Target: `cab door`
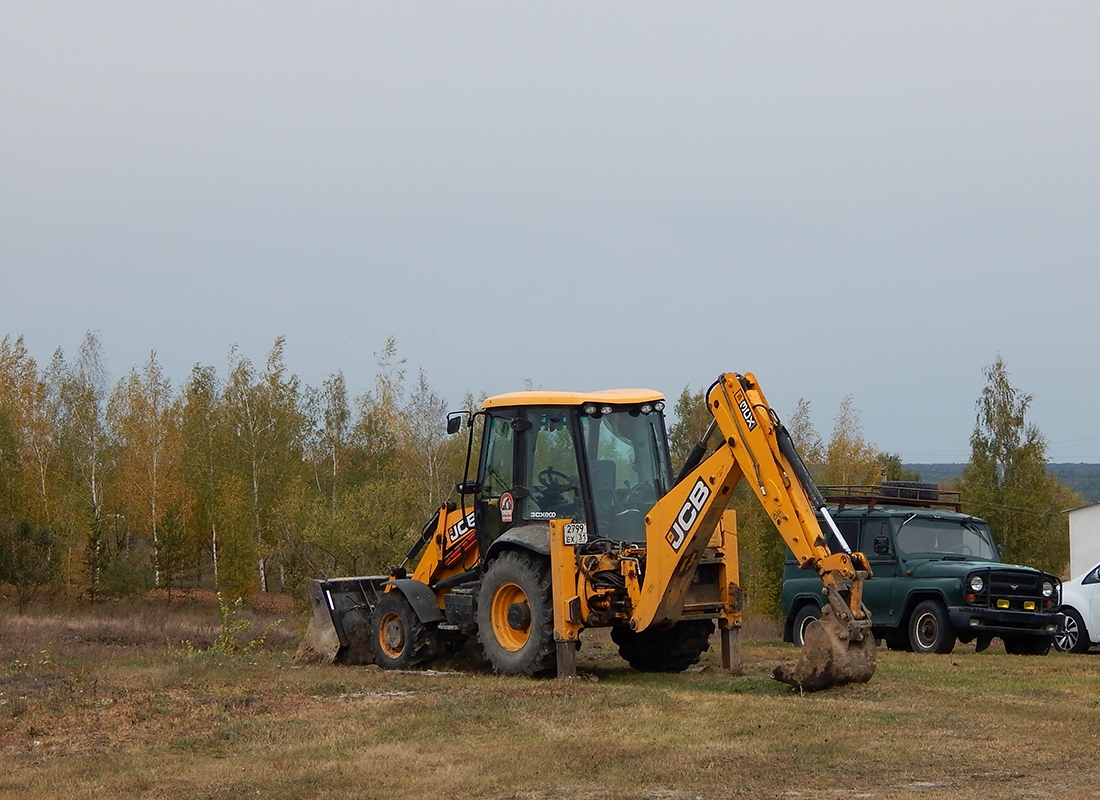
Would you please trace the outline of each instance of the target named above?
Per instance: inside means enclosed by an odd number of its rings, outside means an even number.
[[[506,531],[515,526],[543,525],[548,532],[550,519],[562,518],[584,523],[586,516],[581,485],[585,478],[577,458],[576,431],[568,408],[540,407],[521,407],[508,409],[495,409],[487,415],[479,474],[480,489],[477,504],[479,548],[487,554],[490,545]]]
[[[517,463],[521,457],[520,442],[520,430],[525,423],[518,415],[516,409],[502,409],[493,411],[486,416],[479,466],[479,489],[475,509],[475,516],[479,549],[482,554],[487,553],[490,545],[515,522],[516,486]]]

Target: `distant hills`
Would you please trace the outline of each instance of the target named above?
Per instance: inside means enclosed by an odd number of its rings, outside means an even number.
[[[1100,502],[1100,464],[1090,463],[1050,463],[1048,467],[1048,473],[1056,477],[1073,491],[1081,495],[1087,503]],[[940,483],[958,478],[965,464],[961,463],[937,463],[933,464],[909,463],[902,466],[920,473],[922,481]]]

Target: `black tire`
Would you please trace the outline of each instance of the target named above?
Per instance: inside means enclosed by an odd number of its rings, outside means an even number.
[[[911,652],[912,649],[907,632],[904,629],[899,631],[891,633],[884,637],[887,649],[891,651]]]
[[[495,671],[505,674],[539,675],[552,672],[556,666],[556,652],[553,634],[553,616],[551,578],[547,559],[516,551],[506,551],[490,563],[481,582],[477,606],[478,641]]]
[[[464,634],[440,633],[437,636],[437,652],[435,657],[438,659],[445,659],[454,657],[463,647],[470,638]]]
[[[636,670],[644,672],[681,672],[699,661],[702,654],[708,650],[710,645],[709,639],[714,629],[714,622],[710,620],[690,620],[681,622],[667,629],[649,628],[641,632],[635,632],[623,626],[612,627],[611,639],[619,648],[620,655]]]
[[[431,660],[434,649],[433,632],[422,623],[401,591],[395,590],[382,594],[372,613],[371,631],[375,662],[385,669],[408,669],[423,665]]]
[[[1064,615],[1064,621],[1063,628],[1054,636],[1054,647],[1062,652],[1081,653],[1087,652],[1090,646],[1090,637],[1082,617],[1075,609],[1066,607],[1063,611]]]
[[[910,616],[908,626],[910,646],[914,652],[948,654],[955,648],[956,634],[944,605],[939,600],[925,600],[918,604]]]
[[[1019,636],[1017,637],[1002,637],[1006,653],[1013,655],[1047,655],[1053,643],[1053,636]]]
[[[815,603],[811,602],[804,605],[799,609],[794,618],[792,625],[792,641],[796,646],[801,647],[805,645],[805,628],[810,622],[821,618],[821,608]]]

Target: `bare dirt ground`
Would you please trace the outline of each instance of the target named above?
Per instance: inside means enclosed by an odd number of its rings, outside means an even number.
[[[291,659],[306,617],[291,606],[233,610],[229,637],[210,598],[175,599],[169,609],[163,599],[72,608],[36,608],[21,616],[0,605],[0,797],[38,798],[433,797],[525,798],[811,798],[1100,797],[1100,724],[1100,655],[1009,656],[995,646],[981,655],[964,646],[948,657],[879,651],[879,668],[872,682],[804,696],[768,678],[772,666],[795,656],[766,623],[743,636],[743,673],[732,677],[718,669],[717,652],[707,653],[699,669],[676,675],[638,675],[621,662],[603,631],[585,631],[576,682],[495,677],[472,648],[433,671],[395,673],[369,668],[293,664]]]

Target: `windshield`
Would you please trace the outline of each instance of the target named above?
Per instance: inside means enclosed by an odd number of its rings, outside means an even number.
[[[896,536],[899,548],[906,553],[922,553],[951,554],[985,560],[996,561],[998,557],[987,525],[983,522],[920,517],[912,516],[901,524]]]
[[[639,543],[645,539],[645,515],[672,483],[662,417],[657,411],[645,415],[635,409],[617,411],[599,416],[582,416],[582,435],[589,473],[591,477],[592,497],[599,537]]]

